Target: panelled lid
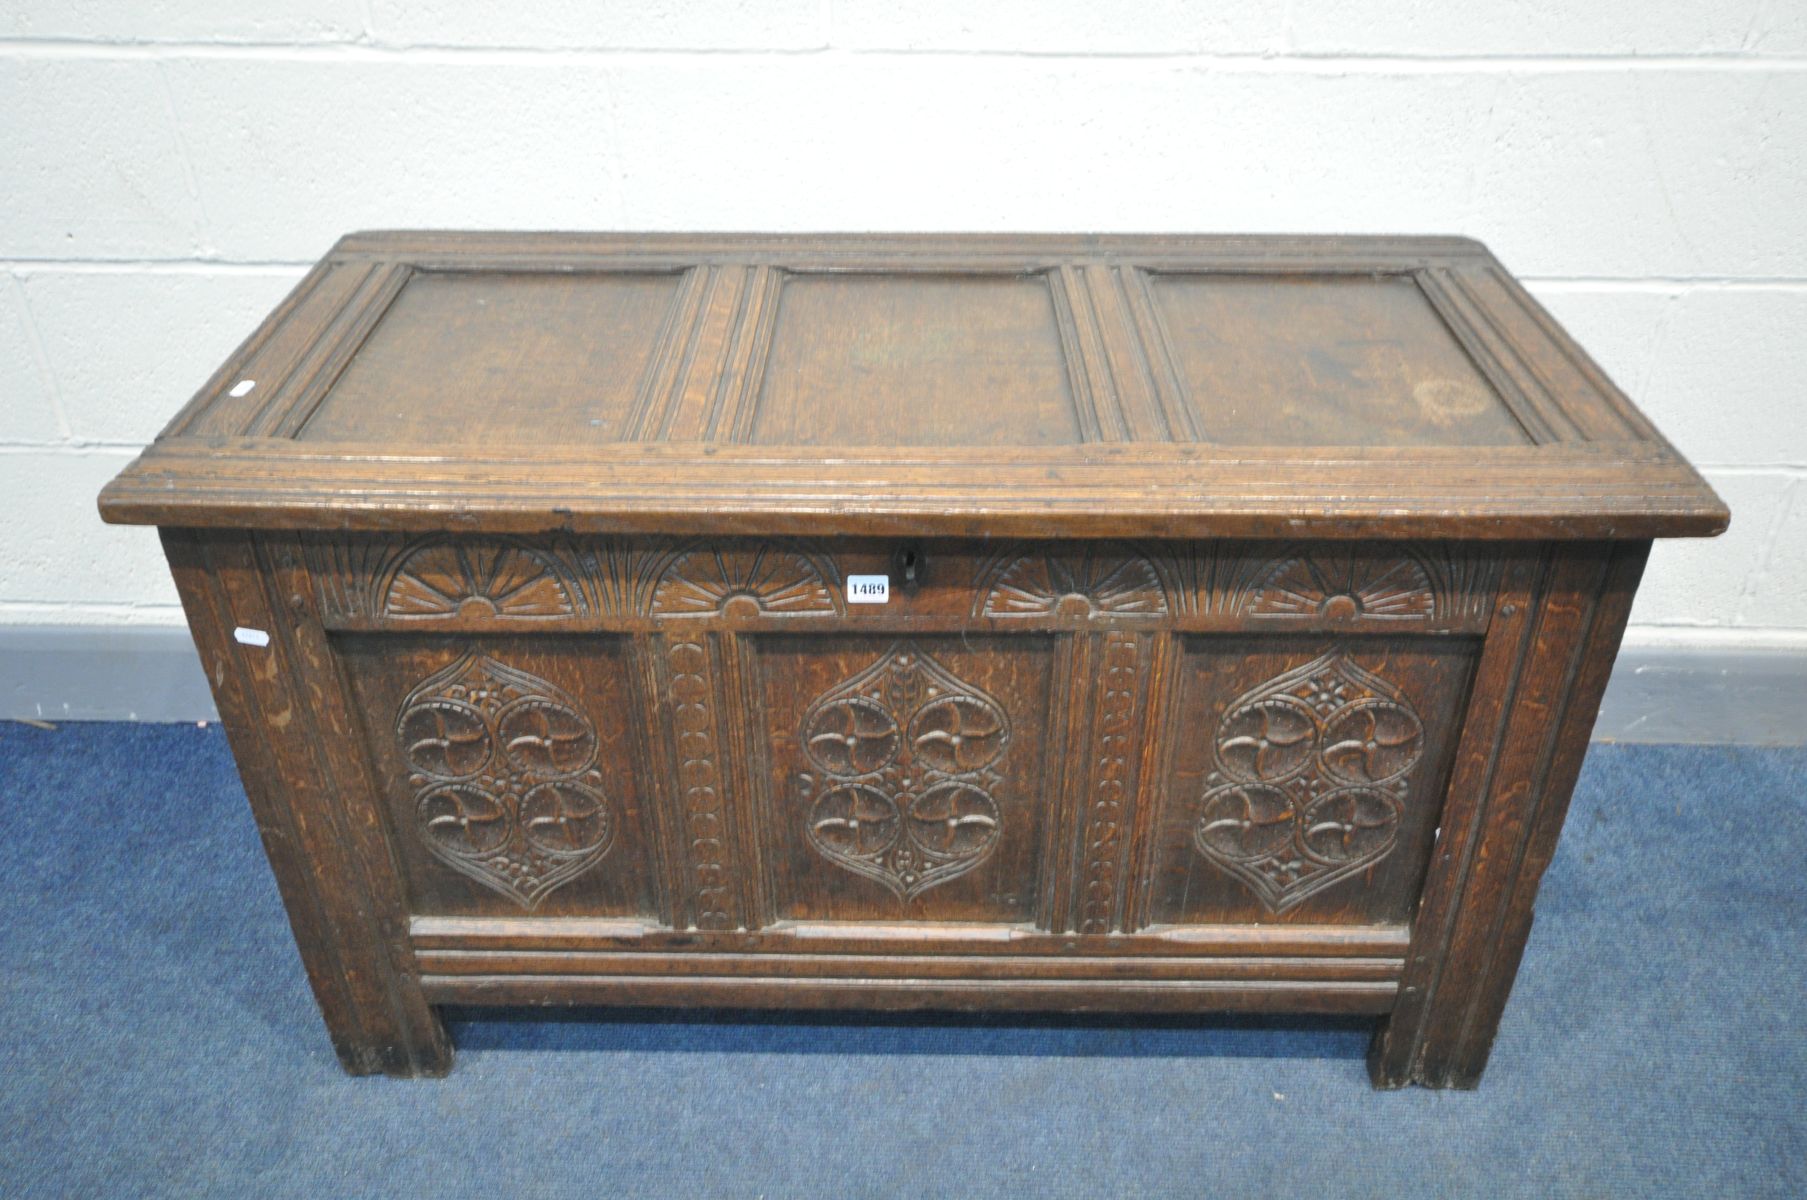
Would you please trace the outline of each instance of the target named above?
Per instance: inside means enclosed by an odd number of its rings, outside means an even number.
[[[106,520],[188,526],[1043,536],[1640,537],[1716,534],[1729,518],[1713,491],[1478,242],[1445,238],[1118,236],[360,233],[342,240],[100,499]]]

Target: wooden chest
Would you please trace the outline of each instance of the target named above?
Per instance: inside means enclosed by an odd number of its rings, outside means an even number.
[[[453,1003],[1176,1011],[1248,1009],[1376,1013],[1375,1083],[1474,1086],[1484,1067],[1651,538],[1718,533],[1729,514],[1700,478],[1478,243],[1428,238],[725,236],[378,233],[343,239],[100,501],[106,520],[158,525],[328,1029],[348,1071],[439,1074],[452,1060],[434,1005]]]

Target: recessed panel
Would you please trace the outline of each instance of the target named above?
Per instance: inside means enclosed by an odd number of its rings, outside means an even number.
[[[381,442],[428,445],[559,444],[619,441],[681,277],[675,274],[582,273],[419,272],[408,281],[300,433],[303,440]]]
[[[1238,445],[1409,446],[1523,444],[1529,439],[1411,277],[1267,276],[1153,274],[1148,281],[1166,331],[1167,349],[1207,442]]]
[[[1201,637],[1186,638],[1180,664],[1170,756],[1155,836],[1150,918],[1157,925],[1241,923],[1392,924],[1409,921],[1428,860],[1479,638]]]
[[[1053,811],[1045,781],[1051,638],[853,638],[800,636],[759,638],[756,655],[769,734],[770,803],[760,819],[759,843],[771,871],[774,914],[789,920],[946,921],[1021,924],[1035,920]]]
[[[356,636],[334,638],[355,691],[413,913],[427,915],[656,917],[650,804],[636,788],[636,754],[627,720],[632,692],[618,638]]]
[[[1051,292],[1044,276],[799,275],[785,280],[751,440],[763,444],[876,446],[1069,444],[1081,440]]]

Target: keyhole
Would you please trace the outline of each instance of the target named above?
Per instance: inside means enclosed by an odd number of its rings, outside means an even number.
[[[894,559],[894,572],[899,578],[901,588],[912,589],[921,584],[923,572],[923,560],[921,552],[915,546],[905,546],[898,550]]]

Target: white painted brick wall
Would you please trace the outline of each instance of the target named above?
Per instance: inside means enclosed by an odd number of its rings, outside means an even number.
[[[372,227],[1456,231],[1484,238],[1701,466],[1736,512],[1726,538],[1659,545],[1634,617],[1634,641],[1807,647],[1807,4],[1797,0],[1505,0],[1468,6],[1433,0],[1155,0],[1131,7],[1073,0],[896,3],[877,0],[553,0],[504,6],[473,0],[113,0],[13,0],[0,7],[0,589],[0,622],[177,623],[181,618],[149,532],[100,526],[93,494],[341,231]]]
[[[192,271],[148,273],[141,270],[33,269],[22,278],[22,289],[33,316],[43,353],[58,389],[62,413],[73,440],[110,445],[148,443],[196,388],[305,273],[299,268],[259,268],[249,271],[205,267]]]

